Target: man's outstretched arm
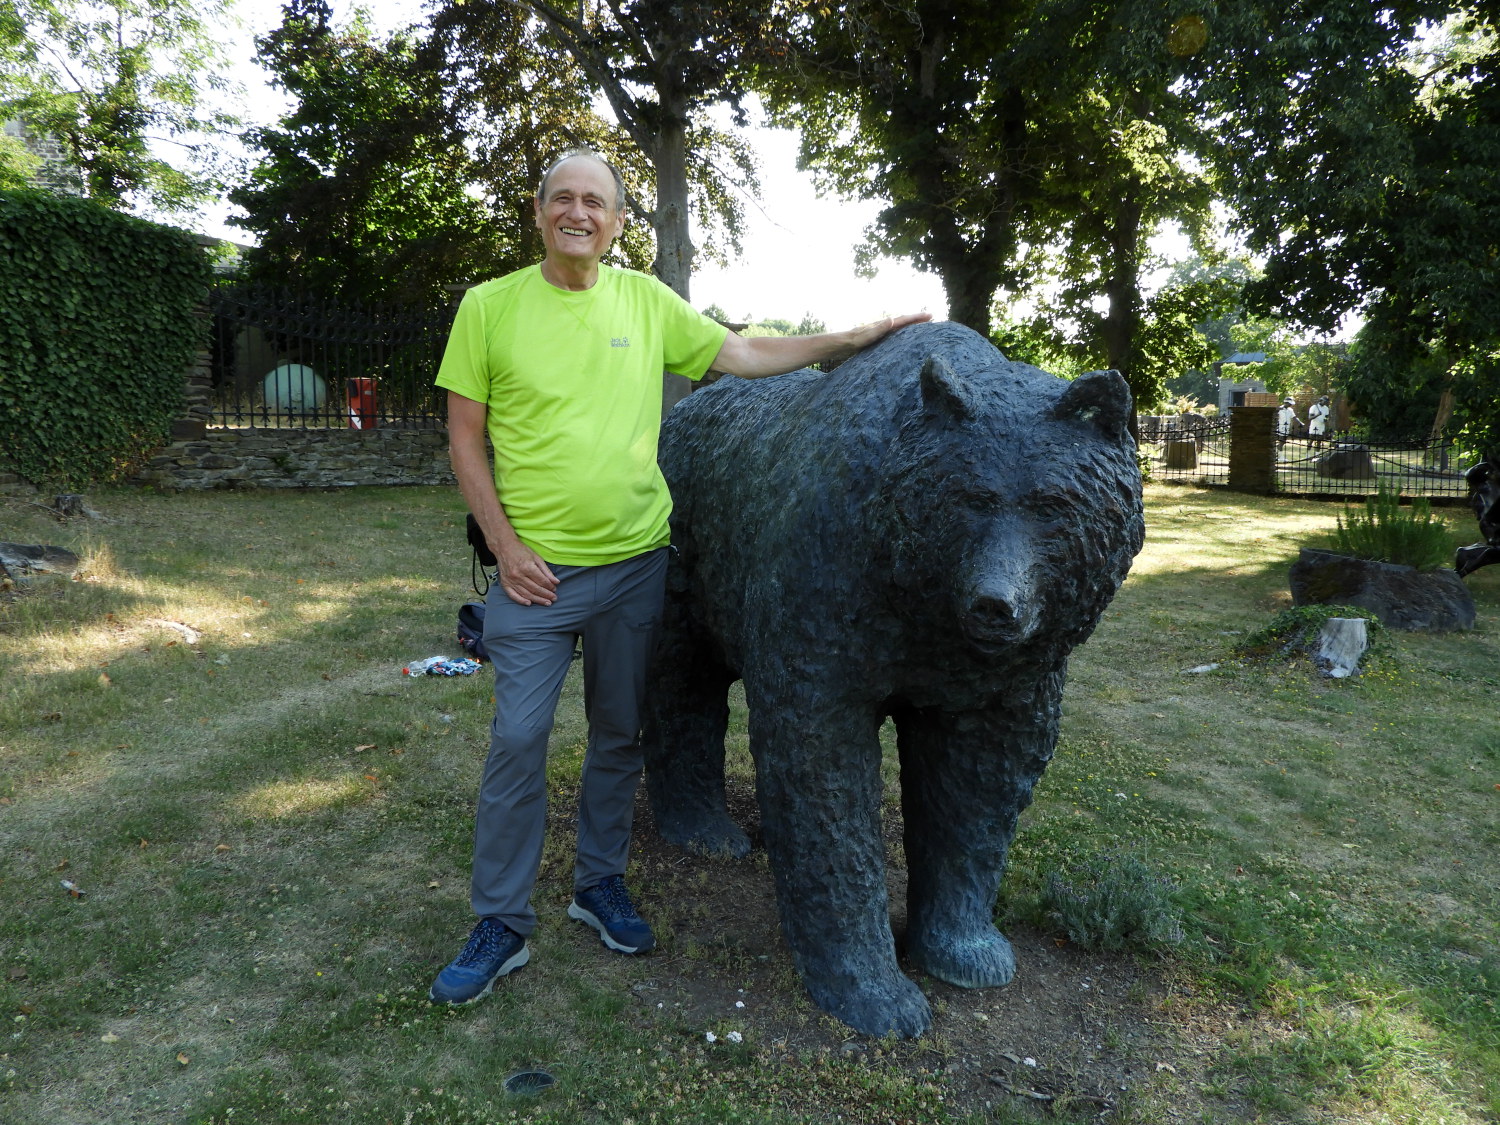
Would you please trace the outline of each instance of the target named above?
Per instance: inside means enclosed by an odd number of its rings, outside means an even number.
[[[756,378],[780,374],[821,362],[843,359],[873,344],[891,332],[905,326],[930,320],[930,313],[920,313],[888,318],[841,332],[805,336],[745,338],[730,332],[709,369],[745,378]]]

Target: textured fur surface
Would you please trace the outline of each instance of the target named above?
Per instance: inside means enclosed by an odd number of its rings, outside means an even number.
[[[993,925],[992,912],[1017,819],[1054,750],[1068,653],[1091,633],[1143,542],[1140,477],[1127,427],[1131,397],[1118,372],[1095,372],[1070,382],[1005,358],[977,333],[941,322],[907,327],[827,375],[803,371],[758,382],[726,378],[679,403],[664,424],[661,461],[674,496],[673,558],[646,745],[648,787],[660,829],[669,840],[699,852],[745,854],[749,841],[724,811],[723,760],[727,688],[744,680],[764,839],[774,874],[783,931],[805,985],[818,1005],[863,1033],[916,1036],[931,1023],[927,1000],[900,968],[889,915],[882,844],[879,728],[888,716],[897,726],[908,879],[906,955],[913,965],[945,981],[972,988],[1008,983],[1016,965],[1009,944]]]

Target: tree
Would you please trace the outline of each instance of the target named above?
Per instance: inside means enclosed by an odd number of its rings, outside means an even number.
[[[21,138],[0,132],[0,190],[18,189],[30,186],[32,177],[41,166],[41,160],[29,151]]]
[[[822,184],[846,194],[890,200],[871,232],[870,253],[905,256],[943,280],[951,318],[988,334],[997,290],[1026,295],[1046,273],[1059,285],[1052,308],[1062,320],[1051,342],[1097,354],[1099,364],[1120,368],[1142,401],[1156,397],[1161,380],[1138,351],[1146,308],[1140,286],[1147,241],[1161,223],[1173,218],[1195,232],[1203,228],[1210,193],[1202,178],[1177,159],[1197,128],[1194,110],[1174,89],[1185,65],[1169,46],[1171,28],[1156,5],[1133,0],[1085,3],[1074,0],[867,0],[807,15],[792,42],[795,68],[762,78],[775,115],[803,131],[802,160],[819,171]],[[1103,313],[1093,311],[1096,296],[1107,301]]]
[[[655,173],[656,198],[651,222],[657,238],[656,275],[687,300],[695,250],[689,232],[691,184],[697,183],[701,200],[731,234],[739,226],[741,209],[736,197],[722,189],[725,176],[755,188],[754,162],[745,146],[715,127],[702,111],[723,103],[731,107],[737,124],[743,124],[744,70],[764,50],[773,29],[777,5],[760,0],[738,3],[714,0],[597,0],[572,6],[547,0],[520,0],[522,5],[542,19],[608,102],[619,124],[646,156]]]
[[[1138,412],[1151,413],[1186,372],[1205,371],[1221,356],[1220,349],[1203,332],[1204,325],[1238,300],[1239,286],[1223,277],[1203,277],[1191,279],[1174,278],[1142,299],[1130,339],[1132,390]],[[1021,319],[1002,311],[993,339],[1006,355],[1070,378],[1108,364],[1098,336],[1068,320],[1075,310],[1039,295],[1029,316]],[[1213,401],[1204,382],[1194,380],[1189,389],[1202,401]]]
[[[66,146],[83,173],[88,196],[117,210],[139,205],[167,212],[182,211],[210,197],[217,188],[217,178],[202,167],[208,153],[202,135],[238,124],[230,114],[209,110],[205,91],[227,89],[209,21],[223,9],[223,0],[95,0],[77,4],[61,0],[9,0],[0,14],[0,118],[19,116],[37,133],[53,136]],[[155,146],[167,143],[178,145],[188,158],[188,167],[160,156]]]
[[[1355,400],[1368,407],[1394,396],[1429,398],[1433,420],[1445,389],[1454,396],[1454,425],[1477,448],[1500,449],[1500,294],[1494,284],[1500,193],[1493,170],[1500,159],[1500,112],[1493,8],[1483,8],[1483,17],[1462,14],[1457,4],[1411,0],[1378,8],[1329,2],[1307,5],[1247,4],[1222,10],[1216,64],[1191,79],[1207,105],[1233,125],[1232,136],[1212,154],[1248,247],[1265,260],[1265,274],[1246,290],[1250,308],[1330,331],[1349,313],[1362,312],[1367,322],[1347,375]]]
[[[230,197],[248,213],[238,224],[259,234],[259,246],[248,256],[251,274],[357,299],[446,299],[444,287],[511,271],[541,256],[530,199],[544,169],[558,150],[583,142],[613,154],[619,134],[581,103],[574,92],[582,79],[564,53],[542,47],[523,13],[507,7],[505,26],[493,25],[480,51],[439,14],[432,27],[410,27],[381,38],[362,17],[335,27],[327,0],[291,0],[285,6],[282,25],[258,42],[261,61],[296,104],[275,126],[252,131],[248,140],[266,155]],[[616,245],[616,260],[636,267],[649,262],[649,238],[631,231]],[[639,185],[639,161],[624,165],[628,183]]]
[[[247,258],[252,277],[287,282],[349,299],[442,297],[441,286],[489,263],[497,250],[485,205],[465,190],[471,178],[470,157],[444,130],[442,88],[419,64],[414,39],[403,31],[379,43],[362,18],[341,29],[334,27],[327,0],[289,0],[280,26],[258,41],[259,56],[273,83],[295,99],[295,107],[274,126],[252,130],[246,140],[265,155],[229,199],[247,213],[235,223],[259,235],[259,245]]]
[[[1405,437],[1444,427],[1478,456],[1500,459],[1500,295],[1496,283],[1500,252],[1500,189],[1494,171],[1500,159],[1500,79],[1499,24],[1457,18],[1448,22],[1448,42],[1438,41],[1409,56],[1419,82],[1418,104],[1406,123],[1411,155],[1409,173],[1393,194],[1382,227],[1388,249],[1381,263],[1380,286],[1368,304],[1348,380],[1350,393],[1366,417]]]
[[[627,189],[627,206],[639,217],[639,200],[651,195],[652,168],[621,129],[601,118],[580,93],[589,82],[568,53],[545,38],[543,25],[519,5],[503,3],[463,3],[439,9],[432,18],[432,33],[420,53],[421,64],[440,77],[445,92],[448,127],[474,159],[474,175],[499,222],[500,240],[508,249],[512,269],[541,258],[543,246],[533,220],[533,199],[545,171],[563,150],[584,146],[600,152],[621,172]],[[648,223],[628,223],[609,256],[615,263],[648,270],[655,251]]]

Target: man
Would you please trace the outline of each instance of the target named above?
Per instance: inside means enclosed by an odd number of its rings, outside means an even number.
[[[543,262],[471,289],[460,305],[436,383],[449,391],[450,455],[460,489],[498,561],[499,580],[487,598],[484,644],[494,666],[496,709],[477,807],[470,904],[479,919],[459,956],[441,971],[429,992],[434,1001],[463,1004],[486,995],[497,979],[526,963],[536,918],[530,903],[542,851],[546,803],[546,745],[576,639],[582,637],[585,704],[589,733],[580,791],[574,898],[567,913],[595,929],[607,947],[626,954],[649,951],[656,941],[624,885],[634,799],[642,767],[639,742],[646,670],[662,605],[670,499],[656,462],[663,369],[697,379],[710,369],[749,378],[778,374],[854,352],[927,314],[893,318],[846,332],[807,337],[744,339],[697,313],[656,279],[600,264],[624,224],[625,192],[619,173],[594,152],[574,149],[552,165],[538,189],[533,212],[546,249]],[[493,473],[485,451],[486,434],[494,450]]]
[[[1295,401],[1292,397],[1288,396],[1283,399],[1282,405],[1278,409],[1275,420],[1275,426],[1278,447],[1283,446],[1291,434],[1294,424],[1300,424],[1300,419],[1295,412]]]
[[[1331,410],[1329,397],[1325,395],[1320,397],[1316,402],[1309,407],[1307,430],[1309,439],[1315,443],[1321,442],[1326,433]]]

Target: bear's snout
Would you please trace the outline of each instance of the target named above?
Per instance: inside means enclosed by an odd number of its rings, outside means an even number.
[[[1021,643],[1030,638],[1037,629],[1037,617],[1034,601],[1024,583],[1016,581],[1012,575],[1003,573],[987,575],[973,587],[962,611],[962,626],[969,639],[985,650],[992,650]]]

